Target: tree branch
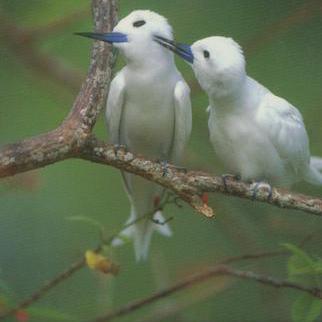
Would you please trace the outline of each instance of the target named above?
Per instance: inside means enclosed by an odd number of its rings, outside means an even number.
[[[0,150],[0,178],[42,167],[69,158],[80,158],[115,167],[141,176],[149,180],[157,183],[174,192],[196,210],[208,217],[213,217],[213,211],[201,198],[204,192],[218,192],[233,196],[265,202],[283,208],[295,209],[322,216],[322,200],[308,196],[293,194],[274,188],[272,198],[268,198],[268,192],[264,190],[258,192],[255,199],[251,185],[228,178],[225,185],[221,177],[215,177],[205,173],[195,172],[183,173],[170,166],[169,172],[164,176],[164,170],[158,162],[154,162],[121,150],[116,157],[113,147],[103,144],[90,134],[105,100],[111,75],[111,67],[114,60],[110,45],[96,41],[93,47],[90,66],[87,77],[80,91],[68,116],[58,128],[48,133],[24,140],[20,142],[3,146]],[[93,0],[95,31],[105,32],[111,30],[116,21],[116,9],[115,0]],[[21,30],[18,33],[21,41]]]
[[[136,156],[128,151],[119,150],[116,156],[114,148],[95,139],[91,139],[85,144],[83,149],[79,153],[78,157],[98,163],[112,166],[141,176],[149,180],[157,183],[174,192],[199,212],[204,214],[209,217],[212,215],[207,206],[202,202],[201,197],[204,192],[217,192],[232,196],[254,200],[266,203],[282,208],[301,210],[315,215],[322,216],[322,201],[321,199],[296,193],[291,193],[282,189],[273,188],[271,197],[268,190],[264,187],[254,196],[253,188],[251,184],[228,177],[224,182],[221,176],[212,176],[206,173],[191,171],[184,173],[170,165],[166,175],[164,175],[164,169],[159,163],[148,160],[140,156]]]
[[[0,151],[0,178],[44,166],[71,157],[79,158],[115,167],[122,170],[136,174],[156,183],[174,192],[197,211],[209,217],[213,216],[212,208],[203,203],[201,196],[206,192],[218,192],[228,195],[271,204],[278,207],[299,210],[322,217],[322,199],[295,193],[291,193],[282,189],[273,188],[271,197],[265,188],[259,190],[255,197],[252,185],[229,177],[223,182],[222,176],[212,176],[206,173],[190,171],[186,174],[170,165],[166,175],[164,175],[164,168],[160,163],[152,161],[120,149],[116,154],[113,146],[102,143],[89,134],[94,123],[99,109],[90,104],[93,95],[80,94],[69,117],[57,130],[41,136],[3,147]],[[100,94],[96,92],[96,100]],[[86,86],[84,91],[88,93]],[[77,128],[80,123],[81,128]]]
[[[190,288],[195,285],[214,277],[226,275],[242,279],[253,280],[260,283],[277,288],[288,288],[308,293],[314,297],[322,299],[322,290],[316,288],[312,288],[284,280],[277,279],[273,277],[256,273],[251,271],[244,271],[232,268],[226,265],[216,265],[203,272],[195,274],[163,290],[157,292],[145,298],[131,302],[116,310],[96,318],[91,322],[108,322],[114,320],[114,319],[131,313],[145,306],[150,304],[184,289]]]

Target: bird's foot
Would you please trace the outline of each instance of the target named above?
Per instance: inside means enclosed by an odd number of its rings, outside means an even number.
[[[266,182],[262,181],[258,181],[260,182],[253,182],[251,186],[252,194],[252,200],[258,199],[257,198],[259,193],[263,192],[267,193],[267,200],[271,202],[273,193],[271,185]]]
[[[162,168],[162,177],[165,177],[168,173],[169,166],[168,161],[169,160],[158,160],[158,161],[160,164]]]
[[[162,172],[163,170],[162,176],[165,177],[168,173],[169,168],[185,173],[187,173],[187,169],[184,167],[172,165],[172,163],[169,167],[169,163],[168,160],[163,160],[158,159],[157,161],[162,167]]]
[[[237,181],[241,180],[241,179],[240,175],[226,174],[225,174],[221,175],[221,176],[225,190],[226,191],[228,192],[228,188],[227,179],[239,180]]]
[[[126,151],[127,149],[126,145],[120,144],[114,144],[113,147],[113,149],[115,157],[119,156],[118,155],[118,152],[121,150]]]

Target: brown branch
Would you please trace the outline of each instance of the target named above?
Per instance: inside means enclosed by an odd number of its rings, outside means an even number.
[[[149,180],[157,183],[174,192],[199,212],[209,217],[212,215],[207,205],[203,204],[201,197],[204,192],[217,192],[232,196],[254,200],[266,203],[282,208],[301,210],[315,215],[322,216],[322,199],[295,193],[291,193],[282,189],[273,188],[271,197],[269,197],[269,192],[264,187],[254,196],[253,188],[251,184],[228,177],[225,184],[221,176],[212,176],[206,173],[190,171],[185,173],[170,165],[166,177],[161,165],[157,162],[152,161],[123,150],[118,151],[116,156],[113,147],[93,139],[88,141],[84,147],[79,153],[78,157],[95,162],[112,166],[141,176]]]
[[[195,274],[177,283],[170,287],[155,293],[145,298],[131,302],[116,310],[101,316],[93,320],[93,322],[106,322],[114,320],[114,319],[131,313],[145,306],[150,304],[184,289],[190,288],[195,285],[214,277],[226,275],[242,279],[253,280],[263,284],[277,288],[288,288],[308,293],[314,297],[322,299],[322,290],[316,288],[312,288],[284,280],[277,279],[273,277],[256,273],[251,271],[244,271],[235,269],[225,265],[216,265],[203,272]]]
[[[92,103],[94,93],[83,96],[81,93],[70,115],[60,128],[46,135],[24,141],[20,143],[3,147],[0,151],[0,178],[40,167],[71,157],[75,157],[115,167],[122,170],[139,175],[168,189],[175,193],[197,211],[209,217],[213,216],[212,209],[203,202],[201,196],[206,192],[218,192],[228,195],[271,204],[278,207],[299,210],[322,217],[322,199],[291,192],[280,189],[273,188],[271,198],[265,188],[259,190],[255,197],[251,184],[227,177],[225,184],[220,176],[212,176],[206,173],[190,171],[186,174],[170,165],[166,175],[161,164],[144,158],[123,150],[118,151],[116,156],[114,146],[104,144],[93,137],[89,136],[96,116],[98,112]],[[95,99],[102,99],[97,92]],[[80,121],[81,128],[77,127]],[[84,91],[88,94],[86,87]],[[85,112],[81,111],[83,107]]]
[[[108,83],[111,77],[111,66],[113,61],[112,52],[109,45],[96,41],[93,48],[90,67],[86,81],[85,81],[69,115],[59,128],[48,133],[13,144],[6,145],[0,151],[0,177],[4,177],[45,166],[68,158],[75,157],[109,165],[142,176],[163,186],[173,191],[200,213],[209,217],[213,217],[213,210],[204,203],[201,197],[204,192],[219,192],[253,200],[253,192],[250,185],[233,180],[227,180],[226,186],[220,177],[214,177],[204,173],[191,172],[184,174],[172,168],[165,177],[161,164],[137,157],[130,153],[121,153],[116,157],[113,148],[102,143],[91,137],[91,132],[108,90]],[[284,208],[296,209],[322,216],[322,200],[297,194],[291,194],[282,190],[274,189],[272,198],[268,200],[267,191],[260,191],[256,197],[257,201],[267,202],[273,205]],[[116,21],[115,14],[115,9],[106,12],[107,20],[96,23],[95,29],[102,31],[110,30]],[[18,35],[16,43],[21,45],[24,39],[22,30],[17,31],[17,27],[11,26],[7,31]],[[94,12],[96,21],[104,14],[100,8]],[[108,4],[108,0],[101,0],[102,8]],[[115,8],[115,0],[110,2],[112,7]],[[28,43],[28,33],[24,41]],[[9,26],[10,22],[4,24]]]

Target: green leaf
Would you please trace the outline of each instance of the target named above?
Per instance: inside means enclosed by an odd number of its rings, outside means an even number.
[[[306,294],[304,294],[298,298],[294,303],[292,309],[292,318],[293,322],[312,322],[316,320],[319,316],[321,312],[322,306],[322,301],[311,296],[312,295]]]
[[[316,274],[321,275],[322,273],[322,259],[320,258],[319,258],[315,260],[314,265],[314,269]]]
[[[44,320],[49,319],[59,321],[65,321],[69,322],[78,321],[80,320],[76,318],[69,315],[70,314],[63,313],[53,309],[41,307],[34,307],[27,309],[27,311],[31,317],[40,318]]]
[[[289,258],[288,263],[288,272],[291,277],[295,275],[306,274],[316,274],[315,265],[315,261],[307,254],[301,249],[298,247],[294,245],[287,243],[286,243],[282,245],[289,250],[293,255]]]

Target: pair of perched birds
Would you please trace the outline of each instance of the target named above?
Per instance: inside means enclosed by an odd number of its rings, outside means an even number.
[[[148,10],[138,10],[133,12],[119,22],[111,33],[79,33],[80,35],[111,43],[120,50],[126,61],[126,65],[115,77],[111,83],[107,101],[106,118],[111,143],[118,145],[125,145],[127,149],[153,159],[166,160],[179,164],[191,133],[192,123],[190,89],[175,65],[173,51],[190,64],[203,90],[209,95],[209,127],[210,139],[218,155],[224,162],[228,171],[244,180],[266,181],[272,184],[288,186],[301,180],[322,185],[322,159],[310,156],[308,136],[300,112],[286,100],[273,94],[265,87],[247,75],[245,68],[245,60],[241,47],[231,38],[215,36],[200,40],[190,46],[173,41],[172,28],[163,16]],[[153,213],[157,202],[162,199],[165,189],[138,176],[123,172],[124,183],[131,205],[130,222],[145,214]],[[159,231],[162,235],[171,236],[171,230],[167,224],[159,225],[163,220],[161,211],[157,211],[153,216],[137,223],[124,230],[122,234],[133,239],[136,259],[146,258],[153,231]]]

